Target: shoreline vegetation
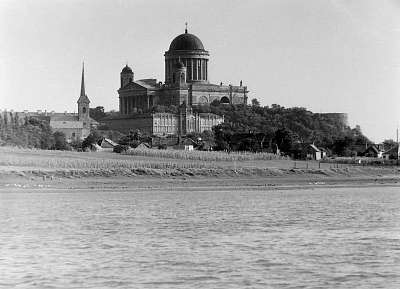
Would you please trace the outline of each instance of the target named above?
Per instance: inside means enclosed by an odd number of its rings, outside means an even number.
[[[131,150],[125,154],[118,154],[110,152],[82,152],[24,149],[12,147],[0,147],[0,189],[42,189],[46,188],[73,189],[83,189],[88,188],[100,190],[107,189],[144,189],[148,188],[159,189],[184,189],[199,188],[215,190],[245,188],[251,189],[280,188],[294,188],[324,186],[341,186],[400,185],[400,168],[396,166],[357,166],[349,164],[337,164],[312,161],[297,161],[276,157],[272,154],[262,153],[255,154],[249,153],[199,152],[156,150],[151,149],[140,151]]]

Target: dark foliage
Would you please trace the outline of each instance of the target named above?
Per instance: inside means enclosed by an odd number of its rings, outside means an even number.
[[[53,133],[54,143],[52,149],[59,150],[70,150],[71,148],[69,144],[67,143],[65,134],[62,132],[57,131]]]
[[[113,152],[120,153],[125,152],[131,147],[128,145],[118,145],[113,148]]]
[[[135,148],[142,142],[151,143],[151,138],[147,135],[143,133],[139,130],[138,129],[134,131],[129,131],[131,132],[127,135],[122,137],[118,140],[118,144],[122,145],[126,145],[130,147]]]
[[[97,106],[97,107],[89,109],[89,116],[97,121],[98,121],[105,117],[106,115],[105,111],[103,106]]]
[[[103,138],[102,136],[98,131],[94,130],[83,140],[82,145],[82,149],[90,148],[93,146],[91,145],[98,144]]]
[[[338,119],[326,117],[322,114],[315,114],[301,107],[287,108],[274,104],[270,107],[267,106],[263,107],[259,106],[254,102],[252,106],[219,104],[215,101],[209,106],[210,112],[220,115],[224,115],[225,119],[225,123],[214,128],[216,149],[223,150],[275,151],[277,146],[281,152],[290,155],[299,150],[299,144],[304,143],[313,143],[318,147],[328,148],[333,154],[343,156],[349,156],[360,153],[368,140],[358,129],[352,129]]]
[[[5,113],[0,114],[0,145],[10,145],[30,148],[51,149],[54,145],[54,139],[52,131],[49,124],[49,121],[45,119],[41,119],[33,117],[26,117],[23,119],[19,118],[18,114],[5,112]]]

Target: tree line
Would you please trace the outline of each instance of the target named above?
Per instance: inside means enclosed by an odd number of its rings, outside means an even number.
[[[10,112],[5,112],[0,114],[0,145],[5,145],[18,146],[28,148],[51,149],[65,150],[72,149],[71,144],[67,143],[64,133],[60,132],[53,132],[50,126],[49,119],[45,117],[30,117],[26,116],[22,118],[16,113]]]

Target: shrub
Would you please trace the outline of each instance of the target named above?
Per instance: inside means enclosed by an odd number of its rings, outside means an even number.
[[[131,147],[128,145],[118,145],[113,148],[113,152],[120,153],[125,152]]]

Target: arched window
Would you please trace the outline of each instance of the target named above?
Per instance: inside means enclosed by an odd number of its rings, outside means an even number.
[[[86,107],[83,107],[82,109],[82,113],[84,113],[85,115],[86,111]]]
[[[229,104],[230,102],[229,98],[225,96],[221,98],[220,103],[225,104]]]
[[[199,99],[199,103],[204,104],[204,103],[208,103],[208,99],[207,96],[201,96]]]

